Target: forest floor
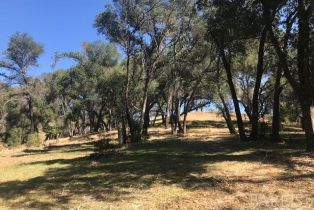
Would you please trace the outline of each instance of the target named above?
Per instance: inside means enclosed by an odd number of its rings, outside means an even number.
[[[235,137],[229,135],[221,119],[206,113],[193,113],[190,117],[188,135],[175,137],[170,134],[170,130],[162,128],[150,128],[150,139],[144,143],[135,144],[109,153],[101,157],[93,156],[95,140],[108,136],[115,137],[115,132],[104,135],[94,135],[83,138],[77,138],[70,142],[65,139],[48,142],[46,148],[7,150],[0,152],[0,209],[148,209],[301,209],[314,209],[314,157],[304,152],[304,141],[299,131],[295,136],[290,133],[285,134],[290,137],[285,143],[275,144],[267,141],[241,142]]]

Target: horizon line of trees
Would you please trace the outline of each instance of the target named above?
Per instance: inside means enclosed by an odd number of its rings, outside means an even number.
[[[18,33],[12,36],[0,64],[0,75],[5,80],[0,84],[1,104],[0,123],[2,132],[7,135],[6,140],[15,135],[21,137],[21,143],[27,141],[27,135],[32,135],[42,130],[47,134],[47,138],[53,138],[59,135],[83,135],[90,132],[109,131],[114,128],[118,129],[120,143],[143,141],[148,138],[148,127],[154,124],[159,115],[165,128],[171,127],[173,134],[181,133],[186,134],[188,113],[211,104],[215,106],[224,119],[231,134],[238,134],[241,141],[255,141],[263,137],[265,120],[271,122],[270,132],[272,141],[280,141],[281,122],[286,121],[300,121],[305,132],[307,151],[314,152],[314,69],[313,64],[314,33],[313,2],[309,0],[242,0],[238,1],[220,0],[114,0],[112,4],[106,5],[104,11],[96,16],[94,27],[109,40],[110,45],[99,41],[82,44],[82,52],[68,52],[56,53],[54,61],[55,66],[60,59],[72,59],[76,62],[70,69],[58,71],[44,75],[39,78],[33,78],[28,75],[29,68],[36,65],[39,57],[43,52],[43,46],[37,43],[25,33]],[[121,62],[117,47],[123,50],[124,58]],[[241,106],[248,117],[248,124],[243,118]],[[231,118],[231,112],[236,112],[236,125]]]

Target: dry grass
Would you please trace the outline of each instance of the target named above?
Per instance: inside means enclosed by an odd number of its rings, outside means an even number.
[[[190,116],[190,127],[188,135],[173,137],[168,130],[161,128],[153,128],[148,142],[132,145],[122,151],[99,158],[92,158],[94,141],[105,136],[89,136],[72,140],[62,139],[57,142],[49,141],[49,147],[42,149],[5,151],[0,153],[0,209],[176,209],[314,209],[314,158],[302,152],[304,140],[294,139],[290,140],[283,144],[274,144],[267,142],[239,142],[236,137],[229,136],[226,128],[222,126],[219,119],[203,114],[195,113]],[[114,132],[108,135],[116,136]],[[199,119],[199,124],[194,122]]]

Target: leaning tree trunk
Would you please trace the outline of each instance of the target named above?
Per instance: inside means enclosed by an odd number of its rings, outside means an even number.
[[[221,110],[223,114],[223,116],[227,124],[227,126],[229,130],[230,134],[237,134],[237,132],[233,125],[229,109],[221,92],[220,91],[219,96],[220,98],[223,106],[223,110]]]
[[[280,137],[279,133],[280,131],[280,95],[283,89],[281,86],[280,81],[281,81],[282,71],[281,67],[278,67],[275,84],[274,91],[273,108],[272,127],[272,141],[277,142],[281,140]]]
[[[152,124],[152,126],[155,126],[157,118],[159,114],[159,110],[157,110],[153,121]]]
[[[224,48],[221,48],[220,51],[220,55],[222,59],[225,70],[226,70],[227,80],[234,106],[237,119],[238,130],[240,138],[243,141],[247,141],[247,137],[245,133],[244,124],[243,122],[241,113],[239,103],[237,96],[236,90],[233,81],[232,76],[230,63],[227,60],[225,53]]]

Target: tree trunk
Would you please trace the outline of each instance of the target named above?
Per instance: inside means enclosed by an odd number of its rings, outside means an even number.
[[[126,128],[125,123],[123,120],[122,122],[118,123],[118,134],[119,144],[121,145],[126,144],[127,138]]]
[[[75,122],[71,121],[68,123],[68,127],[70,139],[71,138],[75,137],[74,136],[74,134],[75,130],[74,132],[75,128]]]
[[[232,76],[230,63],[227,60],[225,53],[224,48],[220,48],[220,53],[227,76],[227,80],[231,94],[231,95],[233,102],[237,119],[238,130],[240,138],[243,141],[247,141],[247,135],[246,137],[244,126],[240,109],[239,102],[237,96],[237,95],[233,81]]]
[[[311,13],[312,8],[305,9],[304,0],[298,0],[298,29],[299,27],[298,35],[297,52],[298,80],[291,74],[288,63],[287,59],[287,55],[286,51],[281,48],[281,44],[278,39],[274,34],[273,30],[269,30],[270,37],[279,59],[282,69],[283,67],[284,75],[287,79],[292,87],[299,100],[301,106],[303,119],[303,127],[306,134],[306,148],[308,152],[314,151],[314,140],[312,120],[312,109],[314,101],[314,95],[313,80],[310,69],[309,60],[310,50],[309,46],[310,28],[309,21]],[[290,31],[286,31],[286,36],[289,37]]]
[[[112,118],[112,111],[110,107],[109,111],[108,122],[109,131],[113,130],[112,129],[112,123],[113,125]]]
[[[267,34],[267,27],[265,26],[262,32],[260,40],[258,56],[257,72],[254,89],[252,103],[252,119],[251,124],[252,122],[252,128],[250,138],[252,140],[256,140],[258,136],[258,132],[259,112],[259,95],[262,77],[262,76],[264,72],[264,51]]]
[[[98,115],[97,116],[97,122],[94,129],[94,132],[99,132],[100,126],[101,128],[101,124],[103,120],[102,117],[103,119],[103,114],[102,113],[103,109],[102,107]]]
[[[171,115],[169,109],[170,111],[171,103],[172,103],[171,100],[172,96],[169,96],[167,103],[166,111],[165,116],[165,120],[164,118],[165,122],[164,121],[165,125],[166,130],[169,126],[169,116]]]
[[[155,126],[157,118],[159,114],[159,110],[157,110],[153,121],[152,126]]]
[[[174,99],[170,100],[172,101],[171,110],[170,120],[172,133],[173,135],[177,135],[177,127],[178,129],[177,124],[178,126],[177,117],[176,104],[176,100],[174,98],[174,95],[172,98]]]
[[[139,129],[139,134],[143,135],[139,138],[144,138],[144,141],[147,137],[148,133],[147,133],[147,128],[145,128],[145,118],[148,113],[148,117],[149,119],[149,104],[147,103],[148,99],[148,95],[149,79],[148,71],[146,77],[144,84],[143,91],[143,98],[140,116]]]
[[[171,130],[173,135],[177,135],[178,133],[178,126],[180,131],[181,124],[180,126],[180,121],[179,104],[179,100],[177,99],[173,96],[171,102],[172,100],[170,120],[171,126]]]
[[[282,88],[280,83],[282,74],[282,70],[281,67],[278,67],[275,84],[274,91],[273,108],[272,127],[272,141],[277,142],[281,140],[280,137],[279,133],[280,129],[280,95],[282,91],[283,88]]]
[[[125,144],[124,139],[122,127],[121,123],[119,123],[118,130],[118,136],[119,144],[121,145]]]
[[[31,97],[32,96],[28,96],[28,101],[29,115],[31,126],[30,124],[31,130],[31,132],[38,132],[37,125],[36,127],[34,118],[33,109],[33,103]]]
[[[175,116],[176,120],[175,120],[178,127],[178,129],[179,133],[183,133],[183,128],[180,121],[180,101],[178,97],[175,103],[175,114],[176,112]]]
[[[127,55],[126,70],[127,77],[126,78],[126,82],[124,94],[125,106],[124,106],[126,118],[130,133],[131,141],[133,142],[137,141],[137,137],[135,128],[133,120],[130,113],[129,106],[129,92],[130,74],[130,67],[129,69],[130,63],[130,54],[128,51]]]
[[[220,110],[223,112],[223,116],[227,124],[227,126],[229,130],[230,134],[237,134],[237,132],[234,127],[232,121],[229,109],[221,92],[220,91],[219,96],[220,98],[223,106],[223,110]]]
[[[314,139],[313,118],[314,96],[314,84],[310,67],[310,32],[311,31],[310,26],[310,18],[312,14],[313,8],[309,7],[311,8],[306,9],[305,5],[303,0],[298,0],[298,22],[299,26],[298,47],[297,46],[298,54],[297,61],[298,71],[300,82],[301,93],[299,95],[303,118],[303,123],[307,141],[306,148],[308,152],[314,152]]]
[[[167,128],[165,124],[166,119],[165,116],[161,110],[161,114],[162,122],[165,126]]]
[[[150,111],[151,107],[148,103],[147,105],[144,113],[143,131],[142,129],[142,131],[143,137],[146,138],[148,137],[148,129],[150,121]]]
[[[306,138],[306,150],[309,152],[314,152],[314,105],[311,105],[309,106],[303,103],[301,105],[303,120],[303,128],[305,132]]]
[[[310,107],[311,118],[312,124],[312,128],[314,132],[314,105],[313,105],[311,106]]]
[[[95,113],[94,115],[93,111],[89,111],[89,115],[88,113],[89,117],[90,125],[90,131],[92,132],[96,132],[95,129],[96,131],[97,123],[95,121]]]
[[[185,112],[183,117],[182,130],[183,134],[185,135],[187,132],[187,118],[188,112]]]

